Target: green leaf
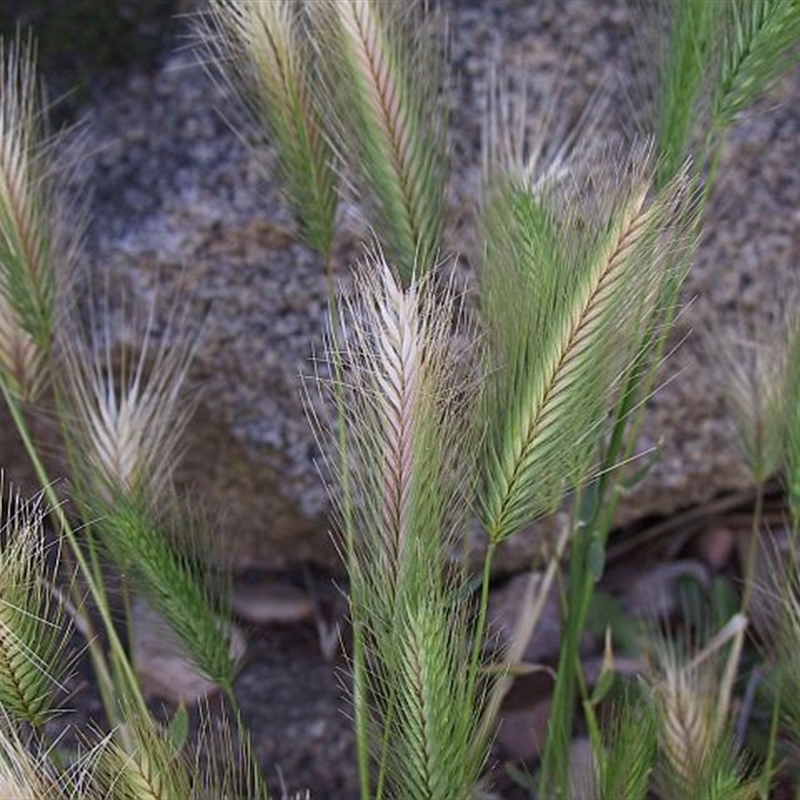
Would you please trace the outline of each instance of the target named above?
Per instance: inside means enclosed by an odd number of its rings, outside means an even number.
[[[605,546],[597,533],[593,533],[590,538],[589,544],[587,550],[587,567],[595,582],[598,582],[604,573],[605,563]]]
[[[173,715],[168,727],[168,740],[175,751],[181,750],[187,742],[189,731],[189,716],[185,705],[181,704]]]
[[[611,690],[615,683],[616,678],[616,674],[613,670],[604,668],[601,673],[592,693],[591,700],[592,705],[596,705],[603,701]]]

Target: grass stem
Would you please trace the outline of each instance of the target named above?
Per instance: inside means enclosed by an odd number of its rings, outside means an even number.
[[[759,781],[759,795],[764,800],[768,800],[776,753],[777,741],[779,732],[781,717],[783,682],[783,677],[779,675],[775,687],[768,739],[767,752]],[[797,789],[800,791],[800,781]]]
[[[478,610],[473,635],[472,648],[468,673],[468,697],[476,697],[478,680],[486,636],[489,600],[492,567],[497,545],[496,540],[489,540],[483,566]]]
[[[235,718],[238,741],[245,755],[250,774],[258,783],[260,791],[257,796],[265,800],[271,800],[271,797],[261,779],[262,771],[254,752],[250,732],[243,719],[241,707],[231,685],[222,687],[223,694]],[[251,790],[255,790],[255,787],[251,786]]]
[[[501,667],[501,675],[490,688],[487,702],[483,711],[477,739],[478,747],[488,741],[494,729],[503,701],[513,685],[514,679],[510,673],[511,669],[521,661],[528,643],[533,636],[552,586],[560,567],[562,557],[571,533],[571,527],[567,525],[562,528],[554,550],[543,576],[536,576],[535,599],[530,596],[533,592],[533,587],[529,585],[529,590],[525,594],[519,619],[514,629],[512,639],[503,656]]]
[[[756,487],[755,503],[752,520],[752,524],[748,543],[743,577],[744,583],[741,610],[743,614],[747,613],[752,597],[758,561],[758,551],[761,538],[764,498],[764,481],[759,481]]]
[[[369,731],[370,724],[367,690],[368,685],[365,642],[361,621],[352,601],[353,576],[357,574],[358,566],[356,552],[354,516],[352,488],[350,484],[344,390],[344,380],[340,358],[332,358],[334,373],[334,394],[337,411],[336,430],[341,488],[343,526],[348,573],[351,579],[351,596],[350,601],[352,634],[353,700],[359,782],[361,800],[369,800],[371,793]],[[328,260],[329,301],[331,305],[331,320],[330,331],[333,353],[340,353],[337,325],[340,318],[338,296],[333,285],[331,269]]]
[[[593,591],[594,580],[588,565],[588,557],[592,539],[591,530],[577,522],[572,538],[573,548],[570,560],[570,579],[568,588],[564,630],[561,642],[555,688],[552,700],[550,724],[539,776],[539,795],[546,796],[564,797],[568,786],[570,742],[575,703],[575,686],[579,664],[580,643]]]

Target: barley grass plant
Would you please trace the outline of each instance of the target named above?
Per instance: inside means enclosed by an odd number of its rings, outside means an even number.
[[[481,691],[470,653],[470,618],[465,567],[454,560],[463,549],[463,519],[473,479],[464,469],[476,441],[475,387],[468,369],[460,372],[451,334],[458,307],[451,285],[434,288],[434,276],[420,277],[406,289],[378,251],[357,269],[355,299],[342,305],[340,317],[331,321],[340,331],[329,338],[328,359],[339,367],[330,371],[344,382],[331,384],[327,391],[344,396],[346,438],[329,437],[347,448],[330,462],[333,468],[347,469],[347,483],[354,487],[354,496],[343,498],[342,521],[353,528],[349,562],[351,614],[364,635],[362,655],[368,664],[364,688],[375,724],[380,727],[375,755],[378,774],[375,796],[432,797],[469,797],[480,773],[486,754],[474,748]]]
[[[789,699],[797,672],[796,569],[776,585],[784,613],[774,657],[776,682],[767,755],[753,764],[732,732],[756,556],[747,559],[741,611],[715,621],[705,639],[673,632],[654,635],[650,671],[621,688],[609,639],[599,682],[588,686],[579,649],[615,515],[647,399],[655,390],[728,129],[796,59],[800,16],[798,0],[684,0],[650,9],[659,31],[641,137],[612,145],[598,141],[600,100],[554,145],[547,124],[527,130],[525,101],[496,70],[487,99],[476,311],[455,288],[454,269],[441,252],[448,175],[446,50],[424,3],[365,0],[211,0],[198,25],[207,64],[240,95],[251,111],[250,134],[272,142],[300,238],[317,251],[331,281],[331,310],[323,355],[305,389],[309,414],[323,449],[341,551],[349,576],[353,716],[361,800],[466,800],[478,796],[499,712],[552,585],[561,582],[563,627],[548,734],[535,784],[538,797],[569,797],[581,784],[604,798],[768,796],[780,742],[797,728]],[[18,39],[0,53],[0,390],[43,488],[38,506],[11,500],[0,544],[0,787],[19,797],[269,797],[232,689],[236,670],[226,588],[203,556],[203,517],[175,486],[174,470],[194,402],[188,387],[195,336],[174,316],[156,344],[154,308],[133,324],[135,358],[114,352],[105,297],[74,304],[75,266],[80,261],[80,197],[71,201],[61,189],[71,166],[58,162],[66,140],[48,135],[31,43]],[[201,735],[201,749],[191,750],[182,709],[165,726],[151,715],[129,655],[133,598],[142,594],[168,624],[197,668],[223,690],[233,711],[219,738]],[[791,317],[763,405],[752,414],[750,376],[734,370],[743,436],[757,486],[777,469],[784,475],[793,532],[798,528],[798,327]],[[69,619],[86,641],[109,725],[72,766],[42,734],[69,663],[60,621]],[[509,647],[499,649],[489,636],[489,597],[497,549],[542,517],[567,507],[567,521],[553,542],[542,542],[542,574],[528,585],[525,608]],[[69,460],[72,507],[64,507],[30,434],[29,414],[51,393]],[[355,200],[376,237],[345,287],[332,284],[339,200]],[[593,751],[582,779],[569,756],[578,713],[589,731]],[[477,576],[467,570],[472,520],[482,524],[487,548]],[[123,625],[113,615],[106,563],[122,574]],[[60,543],[61,570],[45,559],[44,513]],[[756,554],[762,531],[757,503],[750,553]]]

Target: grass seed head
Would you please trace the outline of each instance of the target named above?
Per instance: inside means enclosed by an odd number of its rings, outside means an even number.
[[[68,200],[64,187],[76,164],[67,162],[70,154],[65,133],[52,138],[47,130],[45,97],[36,75],[35,49],[31,41],[18,38],[9,45],[0,39],[0,373],[13,395],[23,402],[36,400],[48,378],[50,346],[62,309],[69,303],[70,285],[83,231],[82,217],[73,200]]]

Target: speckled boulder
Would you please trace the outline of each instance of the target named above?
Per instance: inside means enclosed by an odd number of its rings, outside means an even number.
[[[236,564],[280,568],[308,561],[338,571],[338,560],[329,535],[328,502],[315,468],[316,448],[301,406],[299,374],[310,371],[310,357],[319,344],[328,290],[319,259],[293,237],[291,217],[277,185],[262,177],[274,157],[269,148],[249,150],[217,111],[231,106],[231,98],[209,79],[192,54],[184,50],[170,56],[156,73],[134,75],[92,102],[95,195],[90,257],[143,302],[180,296],[205,323],[193,377],[204,385],[202,406],[189,431],[188,454],[180,475],[204,496]],[[472,211],[478,185],[480,124],[491,57],[526,66],[541,97],[532,97],[531,113],[541,112],[547,90],[569,62],[568,75],[561,81],[559,113],[568,124],[602,81],[616,82],[613,126],[631,125],[635,109],[626,88],[632,77],[623,54],[630,45],[630,4],[595,0],[459,2],[445,3],[451,33],[454,86],[452,109],[453,172],[447,242],[468,266],[474,259],[475,241]],[[678,340],[695,327],[731,323],[740,315],[761,315],[794,279],[800,259],[800,75],[785,78],[729,137],[703,241],[685,295],[695,299],[679,320]],[[642,448],[662,441],[664,452],[649,479],[620,509],[623,522],[704,502],[721,492],[742,487],[747,482],[734,454],[731,426],[723,412],[721,375],[701,358],[699,337],[687,338],[664,373],[675,377],[649,402],[650,410],[642,435]],[[498,560],[501,570],[529,565],[536,536],[517,536]],[[343,277],[358,251],[358,228],[344,223],[337,247],[334,269]]]

